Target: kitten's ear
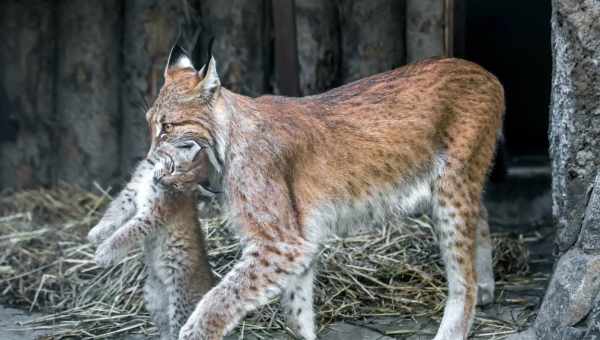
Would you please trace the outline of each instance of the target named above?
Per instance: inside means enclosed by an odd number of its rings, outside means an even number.
[[[173,46],[170,52],[165,70],[165,75],[164,73],[165,78],[168,78],[172,72],[179,69],[183,69],[187,68],[195,70],[191,60],[186,51],[178,44]]]

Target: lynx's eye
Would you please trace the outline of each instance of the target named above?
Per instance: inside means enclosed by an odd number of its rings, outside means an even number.
[[[193,141],[187,141],[176,144],[176,147],[181,149],[190,150],[193,148],[197,148],[199,150],[203,149],[202,148],[202,146],[197,143]]]
[[[158,135],[158,138],[161,140],[165,140],[167,134],[171,132],[173,128],[173,124],[167,123],[159,125],[160,127]]]

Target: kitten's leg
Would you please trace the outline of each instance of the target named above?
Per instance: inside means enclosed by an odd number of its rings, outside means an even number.
[[[106,239],[119,227],[133,215],[136,209],[135,202],[136,193],[132,188],[128,186],[111,202],[100,221],[90,230],[87,237],[90,242],[94,244],[98,244]]]
[[[123,226],[119,229],[99,246],[96,252],[95,261],[99,266],[106,267],[115,264],[126,256],[128,252],[135,243],[144,239],[149,234],[155,231],[158,226],[158,222],[155,217],[151,215],[151,211],[144,210],[137,214]],[[147,212],[146,215],[142,212]]]
[[[169,320],[167,311],[168,301],[166,293],[165,295],[166,287],[152,271],[148,266],[148,271],[149,273],[146,279],[144,287],[144,297],[146,309],[148,310],[155,325],[158,328],[161,340],[169,340],[173,339],[171,332],[170,333]]]
[[[177,339],[180,330],[192,313],[196,305],[207,292],[214,286],[215,280],[208,261],[203,232],[198,222],[194,220],[185,222],[176,230],[160,230],[157,232],[167,235],[166,257],[163,253],[164,263],[162,272],[167,284],[167,293],[169,297],[168,313],[169,317],[172,339]],[[195,209],[194,201],[188,201],[189,206],[183,209]]]
[[[307,340],[312,340],[316,339],[315,330],[315,325],[313,303],[314,270],[310,268],[307,272],[299,276],[295,282],[291,282],[289,286],[285,287],[281,299],[281,303],[286,316],[288,325],[298,337]]]
[[[219,340],[228,332],[249,312],[265,304],[282,293],[284,287],[288,286],[295,278],[309,269],[316,250],[315,246],[299,243],[292,245],[284,243],[260,243],[249,245],[245,250],[240,261],[223,279],[218,285],[208,292],[196,307],[194,311],[179,333],[179,340],[198,340],[202,339]],[[307,312],[301,309],[300,314]]]
[[[169,295],[168,308],[168,313],[170,332],[173,339],[176,339],[180,330],[194,310],[195,304],[199,301],[193,301],[190,292],[186,291],[186,287],[182,276],[184,275],[180,269],[175,269],[172,274],[169,285],[167,288],[167,294]]]
[[[104,241],[129,219],[133,216],[136,211],[136,198],[141,186],[147,185],[148,181],[144,181],[144,177],[152,175],[150,171],[152,170],[154,161],[146,159],[141,161],[134,172],[130,181],[127,185],[113,201],[109,205],[102,218],[96,226],[92,228],[88,234],[88,240],[94,244],[98,244]]]
[[[494,278],[492,253],[493,249],[493,245],[490,236],[490,232],[488,222],[488,217],[486,208],[482,204],[480,208],[480,215],[477,227],[476,254],[476,265],[478,289],[478,305],[486,305],[492,303],[494,299],[495,282]]]

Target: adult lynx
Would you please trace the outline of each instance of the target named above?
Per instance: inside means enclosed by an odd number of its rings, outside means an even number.
[[[473,319],[479,286],[479,301],[486,303],[492,301],[494,286],[488,225],[481,202],[481,193],[494,153],[496,140],[501,128],[504,105],[503,88],[495,77],[475,64],[460,59],[432,59],[366,78],[319,95],[300,98],[269,96],[250,98],[233,93],[221,86],[214,58],[198,72],[183,51],[177,47],[172,51],[165,75],[165,83],[147,116],[152,135],[152,148],[157,148],[167,139],[184,136],[209,146],[205,149],[213,167],[222,174],[222,186],[231,223],[239,229],[245,247],[240,261],[201,301],[180,333],[180,339],[220,339],[250,311],[280,295],[286,311],[295,315],[290,326],[305,339],[315,339],[312,303],[313,261],[325,236],[340,226],[348,228],[374,218],[384,219],[419,208],[429,209],[435,221],[448,277],[448,298],[436,340],[466,339]]]

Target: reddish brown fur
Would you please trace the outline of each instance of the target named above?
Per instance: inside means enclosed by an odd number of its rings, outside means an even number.
[[[237,275],[250,278],[249,283],[224,281],[215,290],[215,294],[238,288],[243,300],[263,296],[267,288],[282,287],[291,275],[300,275],[310,266],[318,241],[309,222],[325,202],[351,203],[367,201],[389,189],[400,190],[434,169],[436,159],[444,158],[443,169],[432,182],[432,201],[438,222],[449,227],[441,230],[441,248],[450,269],[459,272],[466,286],[458,285],[451,293],[464,299],[462,324],[443,324],[437,339],[466,336],[472,317],[476,290],[475,255],[476,230],[484,212],[480,211],[481,192],[492,160],[504,110],[503,88],[496,78],[477,65],[460,59],[433,59],[366,78],[319,95],[302,98],[266,96],[253,99],[233,93],[221,87],[209,87],[191,68],[168,71],[166,83],[148,117],[155,147],[166,136],[187,136],[210,144],[223,168],[223,185],[229,207],[242,234],[254,250],[242,259]],[[200,332],[208,332],[207,338],[218,338],[240,318],[233,311],[219,312],[202,309],[211,305],[207,296],[196,310],[205,320]],[[255,258],[270,271],[266,281],[255,275],[256,263]],[[217,322],[217,318],[230,317],[228,322]]]

